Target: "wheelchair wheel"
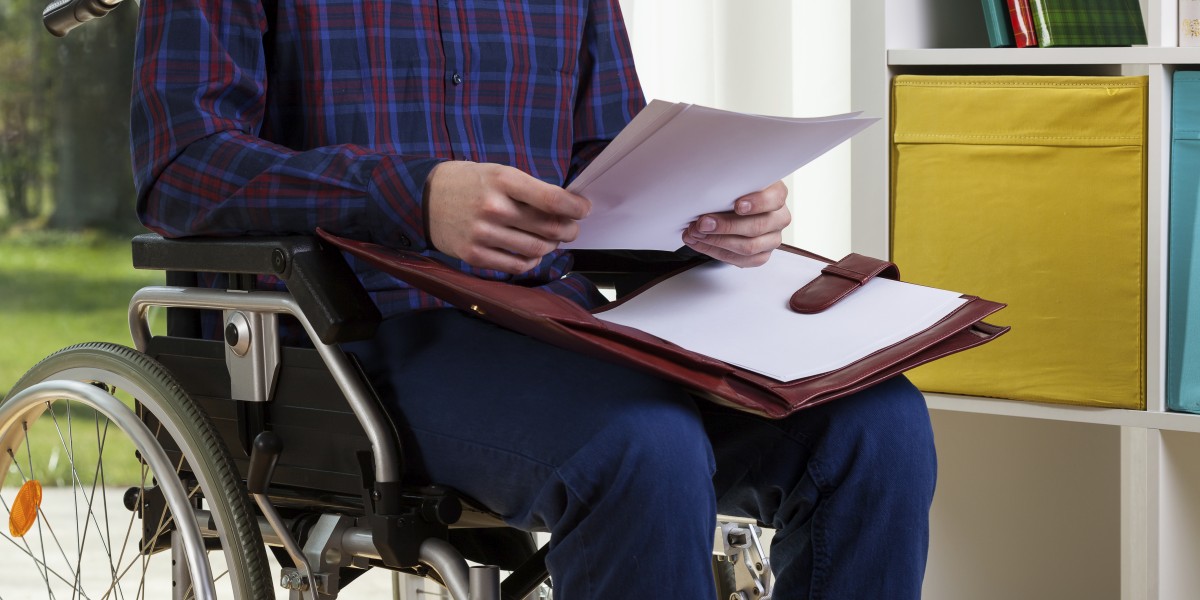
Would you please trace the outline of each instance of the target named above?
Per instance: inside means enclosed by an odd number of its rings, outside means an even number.
[[[159,363],[127,347],[104,343],[90,343],[61,350],[34,366],[11,390],[5,406],[23,390],[46,380],[88,382],[111,394],[133,409],[159,441],[168,440],[182,451],[174,473],[153,472],[139,453],[138,441],[106,415],[81,402],[63,399],[32,404],[23,410],[19,423],[0,433],[6,455],[0,455],[0,466],[7,475],[0,490],[0,506],[7,514],[8,528],[0,527],[1,597],[155,598],[190,597],[189,588],[172,589],[177,582],[187,583],[186,570],[174,563],[171,547],[173,517],[156,485],[167,477],[182,479],[188,498],[201,518],[207,550],[224,550],[209,553],[218,598],[273,599],[262,537],[240,478],[209,420]]]

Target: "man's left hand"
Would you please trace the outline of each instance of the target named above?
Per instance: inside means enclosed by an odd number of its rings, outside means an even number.
[[[734,211],[702,215],[683,232],[683,242],[694,250],[728,263],[741,267],[754,267],[766,263],[772,251],[782,243],[782,230],[791,222],[791,215],[786,205],[787,187],[781,182],[777,182],[764,190],[746,195],[734,201]]]

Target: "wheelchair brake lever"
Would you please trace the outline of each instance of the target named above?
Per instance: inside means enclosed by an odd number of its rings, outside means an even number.
[[[272,476],[282,450],[282,442],[277,434],[271,431],[263,431],[256,436],[252,445],[246,485],[249,492],[279,539],[295,565],[295,570],[285,569],[280,582],[281,586],[302,597],[306,595],[316,600],[318,583],[308,561],[299,545],[289,530],[285,522],[270,501],[267,491]]]
[[[262,431],[254,439],[251,450],[246,484],[249,492],[254,495],[266,494],[267,488],[282,450],[282,442],[277,434],[271,431]]]

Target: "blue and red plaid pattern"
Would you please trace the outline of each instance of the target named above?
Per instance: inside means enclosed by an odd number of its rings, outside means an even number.
[[[426,176],[439,161],[455,159],[508,164],[547,182],[564,186],[645,106],[617,0],[160,0],[144,3],[139,26],[131,120],[134,173],[138,191],[138,214],[146,226],[166,236],[312,233],[318,227],[343,236],[419,251],[483,277],[543,288],[589,306],[600,300],[590,282],[563,275],[571,268],[569,253],[552,252],[535,270],[516,276],[476,269],[432,250],[426,236],[422,203]],[[417,308],[440,306],[440,302],[354,260],[351,264],[386,316]]]

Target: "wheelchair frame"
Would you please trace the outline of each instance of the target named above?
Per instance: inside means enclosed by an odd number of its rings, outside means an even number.
[[[268,545],[281,544],[296,567],[285,570],[281,583],[297,597],[310,588],[316,597],[337,597],[339,569],[368,560],[392,569],[432,569],[455,599],[499,600],[502,595],[497,566],[469,567],[459,551],[445,539],[449,525],[459,523],[462,512],[459,500],[448,490],[434,486],[411,491],[402,484],[403,456],[390,419],[349,357],[335,344],[372,335],[380,315],[340,255],[307,238],[200,241],[167,240],[149,233],[134,239],[134,266],[169,271],[198,271],[245,275],[273,274],[285,281],[291,293],[263,291],[228,291],[196,287],[162,286],[143,288],[130,300],[129,321],[136,349],[161,359],[172,344],[188,346],[212,357],[217,342],[151,337],[147,316],[150,307],[221,310],[226,331],[223,360],[230,379],[229,399],[235,402],[242,418],[276,396],[282,362],[301,363],[301,368],[314,366],[310,357],[305,366],[306,349],[280,348],[278,316],[287,314],[302,326],[335,386],[334,402],[345,402],[369,442],[369,456],[360,457],[362,512],[368,527],[357,526],[357,519],[341,514],[322,514],[312,526],[303,549],[291,532],[293,526],[274,505],[268,492],[284,444],[260,415],[246,467],[247,488],[265,519],[260,526]],[[503,597],[523,598],[546,578],[542,556],[534,552],[532,565],[521,571]],[[325,493],[347,494],[346,480],[330,483],[326,472],[319,484]],[[496,527],[504,524],[479,511],[470,524]],[[313,479],[312,474],[293,474],[293,483]],[[237,433],[244,447],[249,436],[243,431]],[[216,250],[197,253],[200,243]]]
[[[533,594],[548,578],[544,559],[548,548],[536,549],[528,533],[510,529],[499,519],[438,485],[415,485],[404,480],[404,457],[396,427],[353,360],[337,344],[372,337],[381,315],[339,252],[307,237],[169,240],[148,233],[133,239],[134,267],[167,271],[168,283],[189,279],[184,273],[204,272],[228,275],[230,290],[184,285],[148,286],[130,299],[128,319],[136,351],[159,363],[210,422],[260,515],[247,514],[263,540],[285,564],[280,582],[295,600],[336,598],[342,586],[371,566],[436,578],[456,600],[521,600]],[[180,494],[180,480],[159,486],[165,502],[141,500],[148,490],[139,491],[138,509],[145,539],[150,539],[153,517],[140,511],[170,511],[176,528],[170,532],[175,598],[182,598],[194,587],[197,597],[212,598],[204,539],[227,538],[217,515]],[[721,600],[769,599],[772,591],[770,568],[753,521],[722,519],[714,564]],[[144,439],[157,418],[148,412],[140,415],[94,387],[71,381],[46,381],[19,392],[0,407],[0,445],[8,449],[14,407],[64,397],[99,406],[102,401],[122,429]],[[656,275],[671,264],[583,254],[577,262],[588,275],[605,274],[606,283],[622,292]],[[153,457],[160,465],[181,464],[190,450],[176,446],[173,436],[151,434],[150,444],[139,443],[145,461]],[[225,340],[200,339],[178,309],[221,311]],[[292,317],[312,342],[312,348],[282,346],[279,319]],[[289,292],[253,291],[254,275],[274,274],[286,283]],[[152,336],[147,318],[152,307],[168,308],[168,334]],[[315,435],[340,438],[337,445],[319,448],[307,442]],[[740,558],[750,578],[734,581],[734,569]],[[474,536],[485,530],[492,541],[466,539],[461,529]],[[158,541],[143,553],[163,549]],[[500,568],[511,573],[500,582]]]

